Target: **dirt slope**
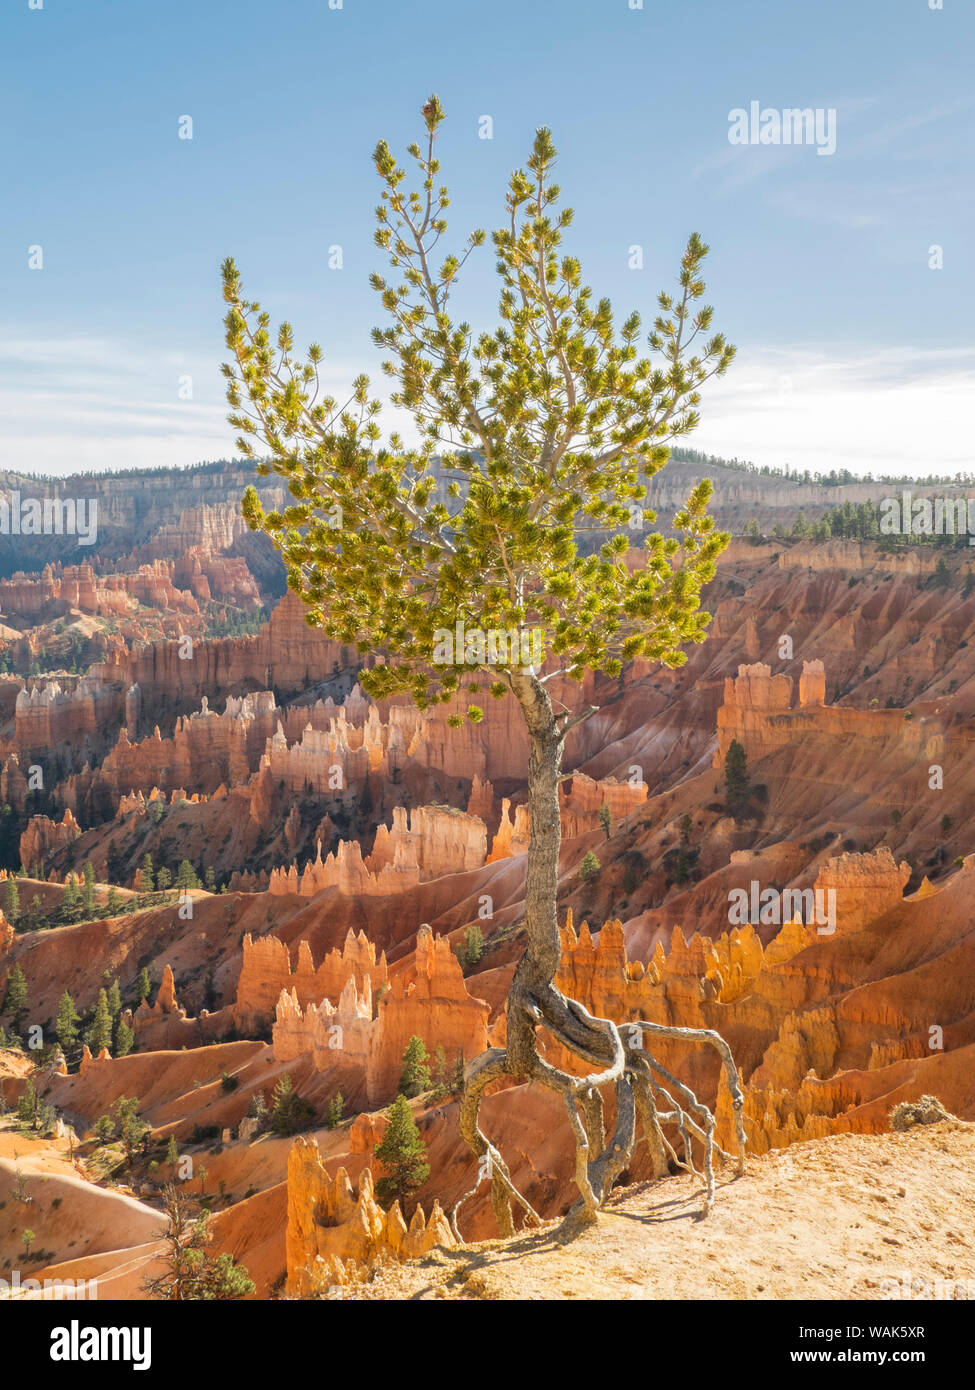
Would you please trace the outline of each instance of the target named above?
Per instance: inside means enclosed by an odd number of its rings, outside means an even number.
[[[730,1168],[721,1177],[712,1215],[701,1221],[700,1189],[685,1175],[619,1190],[596,1227],[565,1243],[554,1223],[506,1242],[485,1242],[452,1252],[437,1251],[421,1262],[382,1269],[369,1284],[339,1291],[341,1297],[372,1299],[462,1298],[473,1299],[876,1299],[890,1297],[896,1280],[902,1297],[941,1296],[938,1281],[955,1281],[954,1296],[975,1298],[975,1125],[950,1120],[904,1133],[877,1135],[842,1134],[751,1159],[745,1177],[735,1180]]]

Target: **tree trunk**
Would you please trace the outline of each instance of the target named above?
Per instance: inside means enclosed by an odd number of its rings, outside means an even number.
[[[526,945],[508,993],[505,1049],[491,1048],[468,1066],[460,1109],[460,1132],[481,1162],[476,1185],[455,1204],[451,1219],[458,1240],[457,1212],[485,1176],[490,1176],[492,1205],[501,1235],[513,1233],[512,1199],[520,1203],[528,1221],[537,1222],[538,1216],[513,1183],[504,1158],[478,1126],[480,1102],[486,1087],[502,1076],[537,1082],[562,1095],[577,1149],[576,1179],[581,1199],[569,1214],[570,1225],[593,1221],[620,1173],[627,1167],[634,1148],[638,1116],[651,1152],[655,1177],[664,1175],[667,1154],[706,1183],[705,1213],[713,1201],[713,1116],[692,1091],[660,1065],[645,1044],[646,1035],[708,1043],[721,1053],[735,1114],[739,1173],[744,1170],[745,1138],[742,1118],[743,1098],[731,1051],[716,1032],[636,1021],[620,1024],[593,1016],[577,1001],[565,998],[554,982],[562,958],[557,909],[561,834],[559,796],[564,731],[553,711],[546,688],[531,671],[511,671],[511,685],[524,717],[530,744],[528,791],[530,834],[525,893]],[[558,1069],[539,1055],[535,1030],[541,1023],[562,1047],[600,1069],[583,1078]],[[606,1142],[599,1088],[614,1085],[616,1104],[616,1130]],[[685,1143],[686,1162],[681,1164],[662,1132],[661,1123],[676,1124]],[[704,1171],[699,1173],[692,1156],[692,1135],[704,1145]]]
[[[530,1076],[537,1053],[534,1040],[537,1008],[549,990],[560,963],[561,949],[557,904],[561,830],[558,792],[564,739],[557,726],[547,692],[534,675],[513,674],[513,684],[529,733],[528,806],[530,821],[530,837],[526,877],[525,912],[526,947],[512,985],[507,1026],[507,1051],[512,1073]]]

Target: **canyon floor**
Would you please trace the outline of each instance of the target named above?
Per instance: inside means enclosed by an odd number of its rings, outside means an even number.
[[[729,1165],[720,1176],[713,1211],[702,1220],[701,1187],[686,1174],[618,1190],[596,1226],[567,1241],[554,1221],[529,1234],[433,1253],[419,1262],[381,1267],[370,1282],[339,1291],[343,1299],[593,1300],[806,1299],[866,1300],[899,1297],[942,1297],[945,1285],[961,1299],[975,1292],[975,1124],[949,1120],[887,1135],[840,1134],[750,1159],[745,1176],[737,1177]]]
[[[309,627],[274,555],[256,545],[238,510],[243,473],[215,467],[173,484],[164,510],[143,485],[118,487],[123,526],[97,557],[0,557],[0,1111],[22,1111],[0,1121],[0,1272],[99,1280],[100,1297],[139,1300],[159,1249],[164,1183],[178,1175],[188,1200],[211,1213],[215,1249],[248,1269],[256,1300],[308,1294],[326,1261],[424,1255],[450,1235],[443,1216],[471,1187],[477,1167],[460,1133],[458,1089],[467,1063],[506,1040],[506,999],[522,948],[529,823],[525,727],[511,701],[487,700],[479,719],[364,694],[362,654]],[[714,1031],[729,1044],[739,1074],[752,1167],[740,1182],[726,1176],[707,1222],[688,1178],[620,1191],[599,1228],[563,1245],[552,1227],[351,1285],[354,1297],[880,1298],[890,1277],[975,1279],[962,1234],[972,1228],[971,1133],[975,1102],[975,585],[969,549],[739,534],[701,597],[714,621],[679,670],[633,660],[616,679],[590,673],[580,689],[551,670],[555,702],[596,711],[567,738],[560,806],[558,988],[599,1018]],[[521,1192],[550,1221],[575,1201],[574,1153],[565,1111],[542,1085],[512,1085],[485,1095],[484,1119]],[[433,1074],[408,1089],[430,1171],[407,1205],[417,1227],[407,1240],[370,1191],[408,1049],[421,1047]],[[731,1147],[732,1104],[713,1049],[658,1036],[657,1062],[715,1110],[719,1143]],[[901,1137],[887,1134],[890,1109],[929,1094],[970,1127]],[[748,476],[728,470],[721,525],[793,523],[741,493]],[[496,1231],[486,1184],[464,1206],[463,1233],[473,1243]],[[136,1154],[121,1151],[119,1103],[135,1104],[147,1130]],[[575,1066],[543,1028],[539,1046],[552,1065]],[[627,1167],[635,1185],[653,1170],[645,1145]]]

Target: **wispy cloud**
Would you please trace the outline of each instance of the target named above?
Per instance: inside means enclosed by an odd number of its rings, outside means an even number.
[[[0,327],[0,469],[64,475],[80,468],[101,470],[181,465],[234,454],[235,432],[227,422],[222,379],[216,359],[161,348],[153,351],[125,342],[84,336],[42,337]],[[323,376],[323,389],[344,401],[353,378],[362,367],[337,365]]]
[[[975,349],[894,348],[886,349],[815,346],[740,353],[727,377],[714,385],[702,408],[703,423],[692,441],[695,447],[778,467],[788,463],[794,468],[824,471],[843,466],[857,472],[904,474],[967,471],[975,467],[975,451],[972,446],[975,391]]]
[[[726,378],[708,387],[702,407],[702,425],[687,443],[717,453],[777,466],[900,473],[967,470],[975,466],[972,446],[975,391],[975,348],[884,348],[812,343],[799,347],[757,349],[740,353]],[[178,466],[234,453],[234,432],[228,424],[216,362],[164,350],[145,352],[126,344],[97,339],[32,338],[14,333],[0,339],[0,468],[62,475],[78,469]],[[335,364],[325,386],[341,400],[362,364]],[[387,411],[381,422],[413,436],[403,412]],[[194,400],[178,399],[180,376],[193,378]]]

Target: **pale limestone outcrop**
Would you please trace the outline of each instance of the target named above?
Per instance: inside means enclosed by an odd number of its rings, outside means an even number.
[[[382,824],[378,827],[372,853],[364,858],[358,841],[339,841],[335,851],[322,858],[322,842],[318,841],[316,858],[299,873],[296,865],[271,871],[269,891],[278,895],[293,894],[311,898],[331,887],[346,895],[384,896],[414,887],[421,881],[482,867],[486,853],[486,826],[480,818],[446,806],[420,806],[408,813],[404,807],[394,807],[392,828]]]
[[[271,1020],[282,992],[293,995],[302,1010],[325,999],[338,1000],[350,980],[354,981],[358,995],[381,991],[389,981],[385,952],[377,959],[375,946],[361,932],[356,936],[350,929],[340,950],[332,948],[316,968],[307,940],[299,941],[296,964],[293,971],[288,946],[276,936],[268,935],[255,940],[248,934],[242,939],[243,957],[233,1010],[236,1025],[243,1031]]]
[[[364,993],[360,998],[354,977],[349,978],[335,1006],[325,997],[319,1005],[309,1004],[302,1009],[295,990],[283,990],[278,1000],[272,1034],[273,1052],[276,1061],[288,1062],[309,1053],[317,1070],[326,1071],[334,1065],[336,1053],[341,1053],[344,1062],[357,1062],[364,1068],[367,1062],[370,1036],[373,1027],[371,982],[366,975]]]
[[[828,861],[820,868],[815,887],[817,895],[835,892],[837,929],[845,933],[860,930],[903,901],[903,890],[911,875],[910,865],[905,861],[898,865],[888,846],[882,845],[869,854],[845,853]],[[828,899],[824,897],[819,900],[826,903]]]
[[[293,1143],[288,1160],[286,1251],[288,1293],[306,1296],[333,1281],[334,1261],[352,1261],[365,1269],[381,1258],[407,1259],[421,1257],[437,1246],[453,1246],[455,1242],[439,1203],[435,1201],[428,1220],[418,1204],[407,1227],[397,1201],[386,1213],[375,1200],[372,1172],[368,1166],[362,1169],[355,1191],[343,1167],[331,1179],[323,1165],[316,1141],[299,1137]]]
[[[435,937],[426,925],[418,930],[415,952],[407,969],[393,976],[388,990],[380,1000],[377,1018],[371,1033],[366,1079],[367,1093],[370,1105],[385,1101],[395,1093],[402,1067],[402,1057],[411,1036],[421,1037],[431,1057],[442,1046],[449,1068],[461,1053],[468,1061],[486,1049],[489,1005],[469,992],[463,972],[447,938]]]

